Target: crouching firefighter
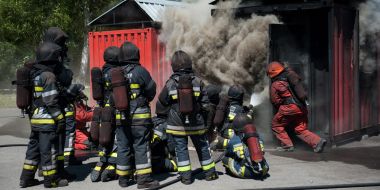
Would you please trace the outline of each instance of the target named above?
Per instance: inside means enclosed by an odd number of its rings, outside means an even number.
[[[138,48],[130,42],[124,42],[120,48],[119,57],[119,62],[125,66],[112,69],[111,74],[114,100],[116,109],[116,117],[120,123],[117,127],[116,135],[118,148],[117,167],[117,173],[119,177],[119,185],[122,187],[127,187],[135,171],[137,184],[137,188],[151,188],[159,186],[159,182],[152,179],[152,170],[149,144],[151,135],[152,125],[151,112],[149,102],[152,101],[156,93],[156,84],[148,72],[140,63],[140,53]]]
[[[58,141],[58,135],[64,132],[65,128],[65,119],[58,102],[59,102],[56,77],[53,72],[55,68],[62,60],[61,54],[62,48],[53,43],[45,42],[38,47],[36,53],[36,64],[33,65],[30,75],[30,79],[33,86],[33,93],[31,114],[31,131],[30,140],[27,148],[26,157],[20,179],[20,187],[27,187],[36,184],[37,181],[34,176],[39,164],[40,164],[43,171],[44,181],[44,187],[48,188],[68,185],[68,181],[59,177],[56,163],[57,159]]]
[[[190,56],[186,53],[182,51],[176,51],[171,60],[172,71],[174,72],[166,83],[159,96],[159,100],[162,105],[166,107],[170,107],[167,120],[167,127],[166,132],[172,135],[175,142],[175,149],[177,158],[178,170],[183,184],[191,184],[193,181],[190,161],[188,149],[188,137],[190,137],[195,147],[203,170],[205,174],[205,179],[208,181],[214,180],[218,178],[215,168],[215,163],[211,156],[208,142],[206,134],[207,129],[205,123],[204,118],[207,118],[207,111],[209,100],[205,91],[203,81],[192,72],[192,62]]]
[[[233,124],[233,129],[235,134],[230,140],[227,145],[226,150],[226,154],[222,161],[227,173],[232,176],[240,178],[257,179],[263,179],[267,177],[269,169],[269,166],[264,157],[264,150],[262,141],[261,141],[251,118],[250,118],[245,114],[240,114],[235,117]]]
[[[271,78],[270,98],[273,105],[277,111],[272,121],[272,130],[281,143],[281,147],[278,147],[277,150],[282,151],[294,151],[294,146],[292,141],[285,130],[286,127],[290,127],[294,128],[296,135],[314,149],[314,152],[322,152],[327,141],[314,133],[308,130],[307,125],[308,120],[307,115],[306,96],[306,92],[302,85],[300,78],[294,71],[284,67],[284,65],[276,61],[269,64],[267,68],[267,75]]]
[[[177,172],[177,166],[175,154],[175,143],[172,135],[166,133],[167,126],[167,122],[166,122],[168,114],[170,107],[163,107],[159,101],[156,104],[156,117],[153,117],[153,122],[154,126],[153,133],[153,137],[151,141],[151,146],[150,144],[152,155],[152,168],[154,173],[173,172]]]
[[[218,130],[220,135],[217,139],[216,145],[213,149],[225,149],[229,141],[234,135],[233,125],[232,124],[235,118],[235,116],[241,113],[245,113],[246,111],[243,106],[244,90],[243,86],[237,85],[232,85],[228,91],[227,96],[222,97],[218,104],[217,109],[214,120],[214,125],[218,126]]]
[[[116,126],[114,102],[112,97],[111,76],[111,69],[119,66],[118,56],[119,52],[119,48],[114,46],[109,46],[104,52],[103,56],[105,63],[102,69],[98,68],[93,68],[91,72],[92,73],[93,97],[97,102],[97,106],[93,113],[93,120],[91,124],[91,129],[90,129],[92,140],[99,143],[101,147],[101,151],[99,151],[100,159],[91,173],[91,181],[96,182],[100,181],[105,182],[117,179],[116,170],[117,148],[115,141],[115,134]]]

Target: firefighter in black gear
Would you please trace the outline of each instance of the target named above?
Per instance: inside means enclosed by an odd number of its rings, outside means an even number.
[[[53,43],[46,42],[39,46],[36,53],[36,62],[31,73],[31,77],[33,81],[33,86],[34,90],[33,97],[33,102],[31,116],[31,130],[30,141],[27,148],[26,157],[20,179],[20,187],[27,187],[36,184],[37,180],[33,178],[37,169],[39,163],[40,164],[43,172],[44,180],[44,186],[48,188],[68,185],[68,181],[59,177],[56,164],[58,145],[58,135],[64,132],[66,123],[64,116],[59,105],[59,95],[57,85],[56,77],[53,72],[55,68],[62,60],[61,54],[62,48]]]
[[[166,122],[168,114],[170,107],[165,107],[158,101],[156,104],[156,117],[153,117],[154,128],[153,131],[153,137],[151,141],[151,146],[150,144],[152,155],[152,168],[154,173],[171,172],[177,172],[177,167],[175,153],[175,143],[172,135],[166,133],[167,126],[167,122]]]
[[[214,180],[218,178],[215,168],[214,160],[212,159],[206,134],[207,129],[205,123],[204,118],[206,118],[209,100],[205,91],[203,81],[192,72],[192,62],[189,55],[182,51],[178,51],[174,53],[171,61],[173,73],[166,83],[159,96],[159,100],[162,105],[170,108],[167,120],[167,133],[172,135],[175,142],[175,149],[177,158],[178,170],[181,177],[181,182],[185,184],[191,184],[193,181],[191,173],[191,167],[188,149],[188,137],[190,137],[195,146],[203,170],[207,181]],[[192,102],[188,103],[193,106],[194,110],[192,113],[186,116],[180,112],[180,102],[179,79],[187,76],[190,76],[192,85]]]
[[[229,88],[229,89],[227,94],[229,99],[229,103],[226,114],[226,118],[225,118],[223,126],[219,129],[218,129],[220,136],[217,140],[215,149],[225,149],[230,139],[234,136],[234,132],[232,123],[236,115],[240,114],[241,113],[246,113],[247,111],[248,110],[243,107],[244,89],[242,86],[238,85],[234,85]]]
[[[124,75],[128,85],[129,97],[129,111],[117,111],[116,115],[117,123],[122,123],[117,128],[116,134],[117,138],[118,153],[117,162],[117,173],[119,176],[119,184],[122,188],[128,186],[128,182],[133,174],[134,168],[136,171],[137,189],[155,187],[159,185],[158,181],[152,179],[151,175],[152,171],[149,143],[151,135],[150,133],[152,126],[151,112],[149,102],[152,101],[156,93],[156,84],[146,69],[139,63],[140,57],[140,53],[138,48],[130,42],[126,42],[120,47],[119,62],[124,65],[123,68]],[[132,163],[134,155],[135,164]]]
[[[49,42],[54,43],[60,46],[62,50],[61,52],[62,62],[56,66],[54,72],[57,77],[57,84],[60,96],[59,102],[61,109],[65,116],[66,121],[66,125],[65,132],[59,136],[59,145],[57,159],[58,173],[64,178],[72,180],[76,178],[76,176],[67,172],[64,167],[70,164],[77,165],[82,163],[75,159],[74,152],[75,126],[75,109],[74,102],[67,98],[68,96],[67,91],[70,86],[72,82],[73,76],[73,72],[69,69],[68,65],[69,61],[67,54],[68,48],[66,44],[68,39],[68,35],[64,31],[58,27],[49,27],[43,37],[42,42]]]
[[[209,100],[209,112],[208,112],[206,121],[208,132],[207,130],[207,135],[209,143],[213,142],[215,139],[217,135],[216,128],[213,122],[215,116],[216,108],[218,104],[220,99],[221,87],[217,85],[211,85],[213,84],[206,86],[206,90]]]
[[[100,180],[103,182],[105,182],[116,179],[116,169],[117,147],[115,141],[113,141],[106,147],[101,147],[101,151],[99,151],[100,161],[96,165],[91,174],[91,178],[92,182],[96,182]],[[111,69],[120,66],[118,60],[119,48],[115,46],[110,46],[104,51],[103,58],[105,63],[102,69],[103,76],[104,82],[103,80],[104,92],[104,101],[97,102],[97,106],[102,107],[114,107],[114,103],[112,98],[111,77]],[[117,123],[112,123],[114,130]],[[115,136],[115,131],[112,132],[113,136]]]

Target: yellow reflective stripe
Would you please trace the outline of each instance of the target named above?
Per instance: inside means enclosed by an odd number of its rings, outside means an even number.
[[[44,90],[43,87],[37,86],[35,86],[34,89],[35,92],[42,92]]]
[[[230,116],[228,116],[230,121],[232,121],[234,119],[235,115],[231,114],[228,115]]]
[[[105,84],[107,87],[111,85],[109,82],[106,82]]]
[[[234,132],[233,129],[228,129],[228,137],[231,138],[232,138]]]
[[[174,100],[178,99],[178,95],[173,95],[171,96],[173,100]]]
[[[64,156],[70,156],[71,154],[71,152],[64,152]]]
[[[106,154],[102,151],[99,151],[98,155],[101,157],[105,155]]]
[[[262,152],[264,152],[264,144],[262,143],[260,143],[260,147]]]
[[[114,152],[109,155],[111,157],[115,157],[116,159],[117,155],[117,152]]]
[[[192,131],[178,131],[167,129],[166,132],[170,134],[177,135],[199,135],[204,134],[207,130],[207,129]]]
[[[170,161],[173,165],[173,168],[174,172],[178,170],[177,164],[176,164],[174,160],[170,160]]]
[[[37,114],[39,112],[39,108],[38,108],[34,110],[34,114]]]
[[[136,99],[137,98],[137,94],[135,93],[134,92],[131,96],[131,99]]]
[[[226,148],[228,144],[228,139],[224,139],[223,144],[223,148]]]
[[[133,174],[134,173],[130,170],[125,171],[119,170],[117,168],[116,173],[117,174],[120,176],[125,176]]]
[[[108,104],[105,104],[105,107],[110,107],[110,104],[106,103]]]
[[[115,170],[115,166],[112,165],[108,165],[110,166],[107,166],[106,170]]]
[[[201,167],[203,168],[201,169],[205,170],[209,170],[215,167],[215,163],[213,162],[207,165]]]
[[[74,112],[67,112],[66,111],[65,116],[73,116],[74,114]]]
[[[194,92],[194,96],[199,97],[200,96],[200,92]]]
[[[130,88],[133,89],[139,89],[140,87],[140,85],[138,84],[130,84]]]
[[[37,168],[37,166],[30,165],[26,164],[24,164],[23,167],[23,169],[30,170],[36,170]]]
[[[152,168],[148,168],[144,169],[140,169],[136,170],[136,174],[139,175],[149,174],[152,173]]]
[[[57,160],[64,160],[64,156],[62,155],[58,156],[57,155]]]
[[[100,171],[101,169],[101,167],[99,166],[97,166],[93,169],[96,171]]]
[[[61,114],[59,115],[54,119],[56,120],[60,120],[64,118],[64,116],[65,115]]]
[[[121,119],[121,114],[116,114],[116,119],[119,120]]]
[[[52,119],[31,119],[31,124],[53,124],[54,126],[55,122],[53,119]]]
[[[144,119],[151,118],[151,114],[149,113],[145,113],[143,114],[133,114],[133,119]]]
[[[191,165],[187,165],[189,166],[178,166],[178,172],[184,172],[192,170],[191,169]]]
[[[241,171],[242,177],[244,177],[246,167],[244,166],[242,166]]]
[[[55,170],[52,170],[48,171],[43,171],[43,175],[46,176],[53,175],[57,173],[57,171]]]

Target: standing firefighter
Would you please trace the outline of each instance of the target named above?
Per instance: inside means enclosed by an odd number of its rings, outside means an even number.
[[[115,116],[114,102],[112,97],[111,76],[111,70],[119,66],[118,56],[119,52],[119,48],[115,46],[110,46],[104,51],[103,58],[105,62],[102,71],[98,70],[100,75],[97,80],[97,77],[93,75],[92,81],[93,85],[93,93],[94,99],[98,100],[98,106],[95,108],[93,120],[98,120],[93,122],[93,124],[99,123],[101,126],[92,126],[97,128],[98,134],[93,133],[94,128],[91,129],[93,140],[99,139],[100,144],[102,149],[99,153],[100,159],[91,173],[91,178],[92,182],[96,182],[100,180],[104,182],[116,179],[116,169],[117,147],[115,143],[115,132],[116,126],[115,119],[113,119]],[[97,83],[101,87],[99,88],[94,87]],[[93,137],[97,135],[99,137]]]
[[[296,135],[303,141],[314,148],[314,152],[322,152],[326,142],[326,140],[311,132],[307,128],[307,124],[308,118],[307,118],[306,95],[305,91],[301,83],[300,78],[294,71],[286,68],[279,62],[276,61],[269,64],[267,68],[267,74],[271,79],[270,97],[272,103],[277,110],[277,112],[272,121],[272,129],[276,136],[281,142],[281,147],[276,148],[280,151],[294,151],[294,146],[285,129],[286,127],[290,127],[294,128]]]
[[[207,181],[216,180],[218,176],[215,170],[215,165],[214,161],[211,157],[208,140],[206,134],[207,129],[204,120],[207,116],[208,97],[204,89],[203,81],[192,72],[192,61],[188,54],[182,51],[176,51],[171,60],[173,73],[167,82],[160,95],[159,100],[162,105],[170,108],[167,120],[167,133],[173,135],[174,140],[178,166],[178,170],[181,177],[181,182],[185,184],[191,184],[193,181],[191,173],[191,167],[188,149],[188,137],[190,137],[195,146],[197,152]]]
[[[217,106],[219,103],[221,90],[222,90],[220,86],[214,85],[209,85],[206,87],[206,91],[209,99],[209,107],[206,121],[208,132],[207,130],[207,135],[209,143],[213,141],[214,141],[217,136],[216,128],[213,122],[216,112]]]
[[[116,118],[121,125],[118,125],[116,133],[117,137],[118,152],[117,163],[117,173],[119,176],[119,185],[122,187],[127,187],[130,179],[133,175],[133,170],[136,169],[137,188],[151,188],[159,185],[158,181],[152,179],[151,175],[152,171],[150,156],[149,143],[151,135],[152,123],[150,106],[149,104],[153,99],[156,93],[156,84],[152,79],[149,73],[140,63],[140,53],[138,48],[130,42],[126,42],[120,47],[119,62],[125,65],[121,69],[117,68],[112,70],[112,79],[113,95],[117,111]]]
[[[36,61],[31,72],[31,77],[33,85],[33,99],[31,117],[31,133],[22,173],[20,179],[20,187],[27,187],[36,184],[36,179],[34,179],[35,172],[39,163],[43,171],[44,181],[44,186],[48,188],[68,185],[68,181],[64,179],[60,179],[58,175],[56,162],[58,146],[58,135],[64,132],[65,128],[65,119],[63,114],[59,105],[59,96],[56,78],[54,71],[57,65],[61,64],[62,59],[61,55],[62,49],[57,44],[46,42],[39,46],[36,53]]]
[[[233,129],[235,134],[230,140],[227,146],[225,158],[223,160],[223,165],[226,169],[227,173],[235,177],[241,178],[256,179],[262,179],[266,177],[269,170],[269,166],[264,158],[263,145],[261,141],[251,118],[250,118],[245,114],[240,114],[235,117],[233,124]]]

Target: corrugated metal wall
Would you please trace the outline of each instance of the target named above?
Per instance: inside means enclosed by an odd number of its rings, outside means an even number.
[[[358,117],[359,113],[358,108],[359,103],[358,94],[358,57],[357,46],[358,48],[357,39],[358,32],[357,23],[357,14],[355,10],[347,9],[338,7],[334,9],[333,27],[333,52],[332,75],[332,87],[331,85],[332,93],[332,118],[331,123],[332,121],[331,135],[335,141],[340,141],[339,136],[345,135],[360,129],[358,122]],[[347,136],[343,139],[346,140]]]
[[[156,30],[152,28],[146,28],[144,29],[139,29],[117,30],[110,31],[92,32],[89,33],[89,53],[90,69],[94,67],[102,67],[104,63],[103,57],[103,53],[106,48],[110,46],[115,46],[120,47],[125,41],[129,41],[135,44],[140,50],[140,62],[150,73],[157,84],[157,93],[159,93],[171,73],[171,68],[169,63],[165,57],[165,45],[158,41],[158,35]]]

